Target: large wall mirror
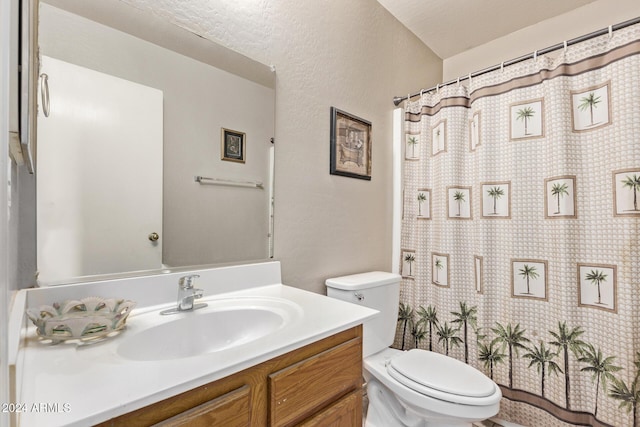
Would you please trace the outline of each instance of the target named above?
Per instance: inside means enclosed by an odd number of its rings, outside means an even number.
[[[42,285],[65,283],[112,274],[170,270],[199,265],[224,264],[262,260],[272,257],[275,73],[270,68],[147,13],[116,0],[42,0],[36,3],[38,14],[38,85],[36,167],[37,205],[37,250],[38,282]]]

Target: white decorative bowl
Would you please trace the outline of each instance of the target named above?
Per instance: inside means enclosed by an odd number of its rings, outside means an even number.
[[[26,314],[37,328],[37,334],[41,337],[57,342],[76,339],[84,341],[103,338],[124,328],[128,316],[136,303],[130,300],[116,299],[106,299],[98,297],[89,297],[78,300],[70,300],[27,309]]]

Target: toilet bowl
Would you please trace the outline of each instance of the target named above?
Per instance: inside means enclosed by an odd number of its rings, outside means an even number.
[[[399,297],[400,275],[381,272],[369,272],[326,280],[328,296],[340,299],[379,310],[381,315],[363,324],[363,365],[369,404],[365,419],[365,427],[391,427],[400,426],[423,427],[470,427],[472,423],[496,416],[502,395],[498,386],[484,374],[471,366],[455,359],[435,352],[416,349],[405,351],[389,348],[394,339]]]
[[[450,357],[424,350],[403,351],[389,348],[364,358],[364,375],[367,382],[367,395],[370,402],[365,425],[371,427],[420,426],[458,427],[469,426],[474,422],[489,418],[497,414],[502,395],[498,386],[486,376],[474,368]]]

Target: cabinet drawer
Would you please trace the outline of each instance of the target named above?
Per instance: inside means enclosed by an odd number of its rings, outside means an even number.
[[[352,391],[360,389],[362,384],[362,339],[358,337],[309,358],[284,369],[269,375],[268,382],[270,393],[270,424],[275,427],[291,425],[304,419],[320,409],[327,406]]]
[[[250,425],[251,415],[251,400],[250,387],[246,385],[242,387],[193,408],[157,424],[152,427],[180,427],[184,426],[195,427],[209,427],[213,426],[236,427],[244,427]]]
[[[327,408],[300,424],[299,427],[353,427],[362,425],[362,390],[359,389],[346,396]]]

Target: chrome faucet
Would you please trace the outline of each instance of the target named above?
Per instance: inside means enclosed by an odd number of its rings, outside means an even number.
[[[165,310],[160,313],[164,315],[173,314],[186,311],[191,311],[206,307],[207,303],[194,304],[194,300],[203,297],[203,290],[194,288],[193,286],[196,278],[201,276],[193,274],[181,277],[178,283],[179,288],[178,291],[177,307],[175,308]]]
[[[193,286],[195,279],[201,277],[198,275],[189,275],[180,278],[179,281],[178,299],[177,302],[178,306],[178,310],[182,311],[193,310],[194,306],[193,300],[203,297],[203,290],[194,288]]]

